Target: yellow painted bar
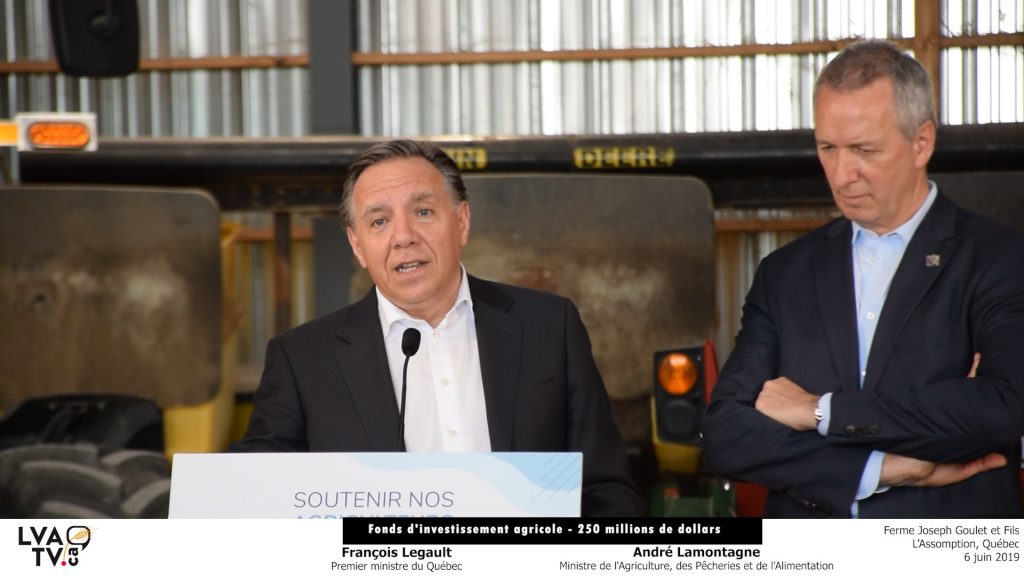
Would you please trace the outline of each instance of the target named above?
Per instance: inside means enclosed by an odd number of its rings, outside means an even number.
[[[0,146],[17,146],[18,142],[18,125],[14,122],[6,122],[0,121]]]

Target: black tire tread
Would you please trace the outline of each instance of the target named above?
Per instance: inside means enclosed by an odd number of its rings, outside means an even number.
[[[35,518],[167,518],[169,504],[170,466],[162,453],[140,450],[113,449],[90,444],[37,444],[0,450],[0,494],[11,500],[4,512],[14,517]]]
[[[9,486],[13,476],[23,464],[30,461],[49,460],[75,462],[90,465],[95,465],[99,458],[99,447],[92,444],[34,444],[9,448],[0,452],[0,486]]]
[[[133,494],[141,488],[157,480],[169,477],[170,473],[169,463],[164,455],[156,452],[137,450],[118,450],[103,457],[100,461],[100,467],[105,470],[120,477],[125,482],[123,494]]]
[[[73,503],[60,500],[45,500],[36,508],[35,518],[46,519],[82,518],[95,519],[109,518],[109,516],[93,508]]]
[[[125,517],[134,518],[166,518],[168,514],[170,487],[170,479],[161,479],[153,482],[139,489],[124,501],[122,510]]]
[[[116,515],[122,494],[123,482],[116,475],[85,464],[52,460],[37,460],[24,463],[14,480],[13,487],[14,498],[21,503],[23,509],[35,515],[44,500],[54,498],[94,509],[109,516]]]

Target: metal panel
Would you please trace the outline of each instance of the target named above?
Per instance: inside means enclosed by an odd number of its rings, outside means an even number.
[[[496,138],[449,137],[433,139],[452,154],[463,170],[493,172],[559,172],[681,174],[703,178],[713,190],[715,207],[813,203],[830,198],[810,130],[772,132]],[[25,152],[19,155],[22,178],[24,182],[83,182],[193,186],[211,190],[225,210],[256,210],[336,207],[346,167],[358,154],[380,138],[344,137],[321,137],[314,139],[104,139],[99,150],[93,153]],[[991,124],[939,127],[935,152],[929,165],[934,172],[1015,170],[1024,163],[1024,124]]]
[[[356,93],[354,87],[354,68],[352,62],[353,43],[356,28],[352,20],[355,13],[353,0],[306,0],[309,13],[309,83],[308,98],[311,111],[311,129],[313,134],[354,134],[357,129]]]
[[[973,173],[947,174],[932,175],[938,187],[961,207],[989,217],[1001,223],[1024,231],[1024,172],[1007,172],[1003,173],[975,172]]]
[[[34,187],[0,188],[0,406],[10,407],[27,398],[61,393],[100,392],[138,396],[156,401],[161,406],[194,405],[211,399],[220,386],[221,312],[220,243],[219,208],[206,192],[182,189]]]

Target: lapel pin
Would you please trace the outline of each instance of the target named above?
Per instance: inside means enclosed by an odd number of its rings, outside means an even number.
[[[941,259],[939,254],[927,254],[925,257],[925,267],[939,267],[940,265]]]

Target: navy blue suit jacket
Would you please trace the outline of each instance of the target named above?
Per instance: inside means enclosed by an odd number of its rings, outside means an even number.
[[[632,480],[623,443],[611,415],[609,399],[592,355],[589,338],[575,306],[568,299],[549,294],[468,277],[473,304],[491,448],[494,452],[521,451],[578,451],[583,453],[583,515],[630,516],[642,513],[642,504]],[[299,451],[369,452],[398,450],[398,409],[387,360],[375,289],[357,303],[283,333],[268,343],[265,367],[247,434],[232,450],[254,452]]]
[[[761,263],[747,297],[735,349],[724,366],[704,421],[705,458],[709,469],[720,475],[768,486],[767,517],[847,517],[868,456],[873,449],[938,462],[966,461],[995,451],[1006,455],[1009,465],[943,488],[891,488],[859,502],[860,517],[987,517],[1020,515],[1020,439],[1024,431],[1024,234],[960,209],[940,193],[910,242],[890,286],[869,353],[863,389],[858,386],[858,345],[851,252],[851,222],[839,219],[766,256]],[[832,393],[830,426],[826,438],[814,431],[797,432],[757,412],[753,405],[765,381],[784,375],[814,394]],[[975,378],[966,378],[976,350],[983,360]]]

